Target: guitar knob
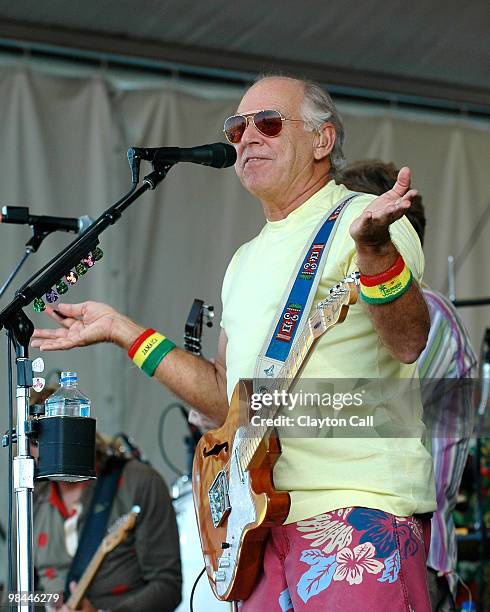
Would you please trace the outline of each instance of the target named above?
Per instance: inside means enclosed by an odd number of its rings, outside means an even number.
[[[227,542],[222,542],[221,544],[221,548],[224,550],[230,548],[231,546],[231,544]]]

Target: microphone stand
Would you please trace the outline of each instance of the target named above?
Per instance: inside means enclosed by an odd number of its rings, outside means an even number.
[[[12,271],[0,289],[0,298],[1,298],[15,277],[18,273],[29,256],[32,254],[33,250],[26,245],[26,249],[25,252]]]
[[[33,525],[32,508],[35,471],[33,458],[30,454],[29,437],[33,432],[33,424],[29,419],[29,405],[30,391],[33,381],[32,362],[28,356],[29,344],[35,327],[22,309],[47,292],[84,257],[97,246],[99,235],[121,217],[123,211],[146,191],[155,189],[174,164],[157,162],[153,166],[153,171],[143,179],[143,184],[136,189],[137,181],[133,172],[133,185],[130,191],[101,215],[91,226],[30,278],[16,293],[15,297],[0,313],[0,329],[5,328],[8,332],[16,351],[17,383],[17,425],[16,429],[17,453],[13,460],[13,480],[16,498],[17,538],[17,592],[21,596],[17,604],[18,612],[30,612],[34,610],[34,604],[32,600],[34,587],[33,544]],[[8,443],[13,444],[13,432],[9,431]]]
[[[41,230],[34,226],[33,229],[33,234],[25,246],[25,252],[18,262],[13,270],[9,275],[5,282],[0,289],[0,298],[1,298],[24,264],[29,256],[34,252],[37,252],[42,242],[48,235],[55,230]]]

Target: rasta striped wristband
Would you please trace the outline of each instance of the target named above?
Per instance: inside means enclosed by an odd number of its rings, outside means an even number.
[[[163,335],[157,332],[153,329],[147,329],[138,337],[128,351],[128,356],[132,359],[133,363],[149,376],[152,377],[158,365],[168,353],[174,349],[176,345]]]
[[[393,301],[403,295],[409,288],[413,279],[411,271],[406,265],[401,255],[399,255],[394,265],[384,272],[380,274],[368,276],[361,274],[360,279],[360,290],[361,298],[366,302],[370,304],[381,304]]]

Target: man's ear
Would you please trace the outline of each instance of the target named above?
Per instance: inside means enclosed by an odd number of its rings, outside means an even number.
[[[313,145],[314,147],[314,158],[317,160],[321,160],[329,155],[334,145],[336,136],[334,127],[330,122],[325,122],[316,133]]]

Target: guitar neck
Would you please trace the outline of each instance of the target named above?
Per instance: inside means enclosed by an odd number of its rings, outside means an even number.
[[[345,279],[331,290],[330,296],[318,304],[312,315],[308,318],[301,333],[291,348],[290,352],[277,377],[267,384],[267,393],[288,391],[302,368],[316,340],[335,324],[342,321],[345,316],[348,306],[357,300],[357,295],[355,291],[356,275]],[[250,465],[260,444],[273,430],[274,426],[264,424],[257,426],[247,425],[248,431],[245,435],[239,451],[244,460],[244,465]],[[266,419],[273,418],[281,408],[280,404],[258,409],[255,414]]]
[[[79,605],[95,576],[107,553],[103,548],[102,544],[101,544],[94,555],[90,563],[87,567],[77,585],[76,589],[67,602],[68,607],[75,610]]]

